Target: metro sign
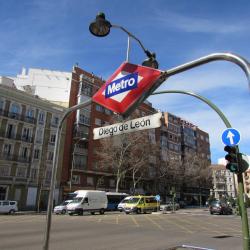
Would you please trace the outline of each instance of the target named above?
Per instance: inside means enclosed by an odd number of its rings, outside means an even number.
[[[93,101],[117,113],[127,116],[133,112],[135,108],[147,98],[166,78],[162,77],[162,71],[147,67],[124,62],[107,81],[92,98]]]

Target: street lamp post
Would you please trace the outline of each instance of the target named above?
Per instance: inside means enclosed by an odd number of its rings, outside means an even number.
[[[213,53],[197,59],[178,66],[168,70],[163,71],[161,77],[163,82],[171,76],[188,70],[213,61],[222,60],[229,61],[238,65],[245,73],[248,80],[248,84],[250,89],[250,65],[248,61],[242,57],[235,54],[229,53]],[[156,66],[155,60],[155,56],[150,52],[145,49],[140,40],[133,35],[122,27],[117,25],[113,25],[105,19],[104,13],[99,13],[97,16],[95,21],[90,24],[89,29],[92,34],[99,37],[103,37],[110,34],[110,27],[119,28],[129,35],[128,36],[135,39],[139,44],[147,56],[149,58],[141,65],[156,68],[158,68],[158,61]],[[243,195],[244,191],[243,181],[243,177],[242,173],[237,174],[238,182],[239,203],[241,211],[242,224],[243,238],[244,250],[249,250],[249,233],[247,213],[246,209],[244,205]],[[153,88],[141,98],[140,103],[141,103],[145,100],[154,92],[155,88]],[[224,120],[224,115],[217,112],[225,123],[227,127],[232,127],[227,125],[227,120]],[[129,52],[129,42],[128,44],[128,51],[127,56]]]
[[[75,162],[75,158],[74,154],[75,156],[75,151],[76,147],[79,143],[80,141],[84,141],[88,139],[84,138],[79,138],[74,144],[72,155],[72,164],[70,174],[70,180],[69,184],[70,192],[72,191],[72,180],[74,168]]]
[[[120,29],[128,35],[128,39],[127,54],[126,61],[129,61],[130,43],[130,38],[132,38],[137,41],[144,52],[146,54],[147,58],[141,65],[151,67],[156,69],[160,66],[159,65],[156,59],[156,54],[146,49],[142,43],[138,38],[123,27],[118,25],[112,24],[108,21],[106,20],[105,15],[104,13],[98,13],[95,20],[90,24],[89,29],[89,30],[94,36],[101,37],[107,36],[110,32],[111,27]]]
[[[44,242],[43,250],[48,250],[49,248],[49,243],[51,224],[52,212],[53,208],[53,204],[55,185],[56,177],[58,165],[59,155],[59,148],[60,142],[63,123],[68,116],[73,112],[79,109],[81,109],[91,104],[92,100],[90,98],[89,100],[71,107],[67,109],[66,110],[63,115],[59,123],[56,135],[53,163],[52,168],[52,174],[50,186],[49,196],[47,210],[46,224]]]

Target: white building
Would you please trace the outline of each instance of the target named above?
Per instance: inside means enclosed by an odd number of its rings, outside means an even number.
[[[17,88],[25,91],[30,94],[37,95],[41,98],[43,98],[61,105],[68,107],[69,96],[70,92],[71,78],[72,73],[68,72],[56,71],[44,69],[39,69],[31,68],[27,71],[23,67],[21,74],[19,74],[14,78],[14,82]]]

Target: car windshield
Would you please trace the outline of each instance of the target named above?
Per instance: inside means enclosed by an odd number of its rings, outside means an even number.
[[[71,203],[69,201],[65,201],[60,205],[65,206],[69,203]]]
[[[213,206],[219,206],[220,204],[220,202],[218,201],[214,201],[210,204]]]
[[[80,203],[82,201],[82,197],[76,197],[76,199],[75,197],[71,203]]]
[[[125,202],[128,204],[134,204],[139,203],[137,202],[141,199],[139,198],[131,198]]]
[[[132,199],[130,198],[125,198],[119,203],[123,204],[124,203],[128,203],[128,200]]]

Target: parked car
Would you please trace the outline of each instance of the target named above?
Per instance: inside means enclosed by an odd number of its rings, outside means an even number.
[[[71,202],[73,201],[71,200],[65,200],[67,201],[63,201],[60,205],[54,207],[54,213],[59,214],[65,214],[67,210],[66,206]]]
[[[1,200],[0,203],[0,213],[13,214],[18,211],[17,201]]]
[[[119,203],[117,207],[118,211],[122,212],[126,203],[131,197],[132,196],[127,196],[129,197],[126,197]]]
[[[175,203],[173,204],[172,202],[168,202],[168,203],[160,205],[160,211],[171,211],[180,209],[180,207],[179,203]]]
[[[233,211],[231,206],[225,202],[221,201],[214,201],[210,204],[209,208],[210,214],[216,214],[214,213],[221,214],[232,214]]]

